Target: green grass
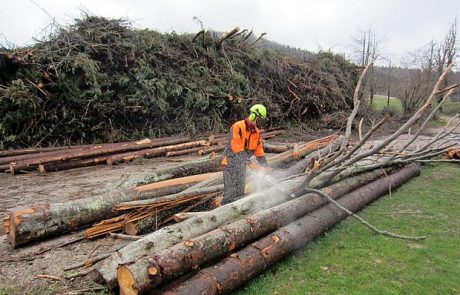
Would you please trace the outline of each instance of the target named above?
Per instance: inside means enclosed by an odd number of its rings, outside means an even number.
[[[445,102],[443,106],[443,115],[451,117],[455,115],[459,112],[460,112],[460,101],[455,102],[450,100],[449,100]]]
[[[460,294],[460,166],[452,163],[423,167],[421,176],[413,179],[393,193],[382,198],[364,209],[359,214],[377,227],[397,233],[409,235],[427,235],[428,239],[421,241],[413,241],[397,239],[376,235],[354,219],[347,219],[309,245],[283,260],[238,290],[236,294],[407,294]]]
[[[372,106],[376,111],[380,111],[384,109],[387,105],[388,101],[386,96],[378,95],[374,95],[373,100]],[[399,113],[402,113],[402,106],[401,102],[398,98],[390,97],[390,104],[389,106]]]

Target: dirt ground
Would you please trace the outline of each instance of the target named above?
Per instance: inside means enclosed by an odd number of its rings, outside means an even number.
[[[56,276],[69,275],[88,270],[84,268],[69,272],[63,272],[64,268],[92,257],[111,252],[122,243],[128,242],[108,237],[94,240],[85,240],[62,247],[53,247],[82,233],[78,232],[72,234],[58,237],[16,249],[12,249],[8,243],[4,233],[0,233],[0,294],[53,294],[89,288],[102,288],[85,277],[78,277],[74,279],[63,279],[37,278],[36,275],[45,275]],[[0,217],[5,217],[9,209],[51,202],[61,202],[69,199],[89,196],[111,190],[115,187],[129,185],[129,180],[133,175],[137,176],[150,173],[155,169],[178,163],[167,161],[163,158],[144,160],[134,163],[115,166],[101,166],[81,168],[72,170],[43,174],[36,172],[14,176],[7,174],[0,174]],[[426,131],[420,139],[419,143],[430,139],[438,130],[431,129]],[[300,134],[291,134],[280,139],[276,138],[272,141],[284,141],[288,138],[309,140]],[[460,130],[457,130],[457,141],[460,145]],[[400,145],[404,143],[404,138],[396,143]],[[181,158],[186,161],[190,158]]]

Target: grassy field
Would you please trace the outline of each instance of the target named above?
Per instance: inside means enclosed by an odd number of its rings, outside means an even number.
[[[460,294],[460,166],[456,164],[440,164],[423,167],[421,176],[413,179],[396,191],[375,202],[359,213],[363,217],[380,228],[407,235],[427,235],[427,239],[423,241],[409,241],[379,236],[371,232],[357,221],[349,218],[325,234],[316,239],[313,243],[286,258],[240,289],[236,294],[407,294]]]
[[[455,115],[459,112],[460,112],[460,101],[454,102],[450,100],[449,100],[445,102],[443,106],[443,115],[451,117]]]
[[[384,109],[387,105],[388,101],[387,102],[387,97],[382,95],[374,95],[373,101],[372,105],[375,110],[380,111]],[[390,97],[390,107],[392,108],[399,113],[402,113],[402,106],[401,102],[398,98]]]

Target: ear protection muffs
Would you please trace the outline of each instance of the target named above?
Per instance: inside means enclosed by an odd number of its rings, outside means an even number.
[[[251,112],[249,116],[249,120],[252,121],[253,121],[257,118],[257,114],[253,112]]]

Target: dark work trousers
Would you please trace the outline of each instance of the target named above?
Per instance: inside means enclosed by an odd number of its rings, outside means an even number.
[[[223,170],[224,188],[224,196],[222,204],[227,204],[233,202],[236,198],[244,195],[246,172],[247,159],[242,155],[237,154],[227,158],[228,164]]]

